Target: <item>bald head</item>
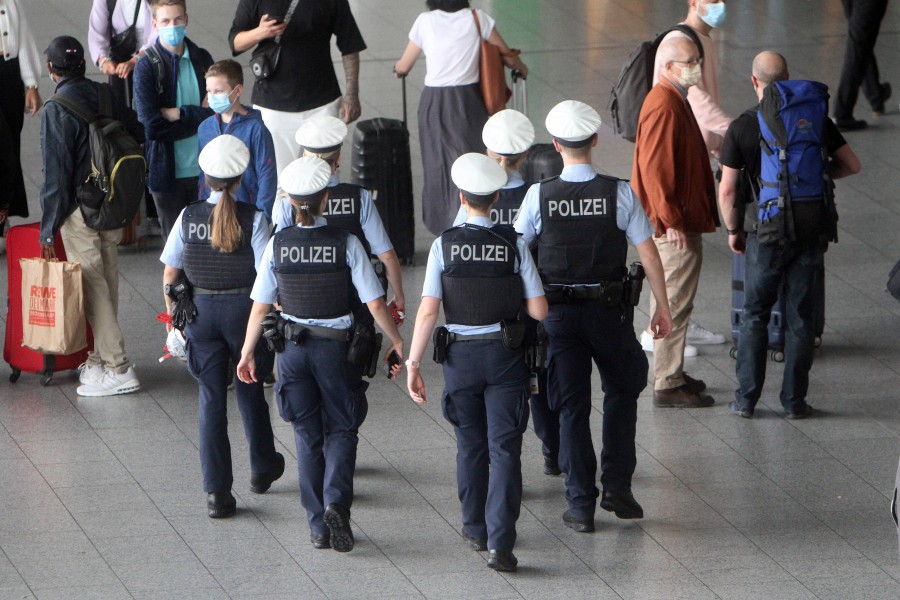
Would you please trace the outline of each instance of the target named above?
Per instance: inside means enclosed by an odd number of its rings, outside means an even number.
[[[764,51],[757,55],[754,60],[752,66],[752,74],[763,87],[774,82],[786,80],[789,78],[788,70],[786,60],[781,54],[771,51]]]
[[[699,60],[699,50],[692,40],[684,36],[680,35],[663,41],[660,45],[657,52],[658,61],[664,68],[674,61],[683,62],[690,62]]]

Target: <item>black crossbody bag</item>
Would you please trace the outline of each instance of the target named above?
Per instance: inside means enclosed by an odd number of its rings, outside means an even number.
[[[111,36],[108,56],[113,62],[118,63],[126,61],[130,59],[138,49],[136,26],[136,22],[140,12],[142,0],[137,0],[131,25],[124,31]],[[113,12],[117,3],[116,0],[108,0],[109,14],[109,31],[113,32],[112,21]]]
[[[282,48],[281,43],[282,36],[277,36],[272,43],[261,47],[258,46],[254,52],[249,64],[254,75],[258,80],[265,80],[273,76],[277,69]],[[287,25],[290,21],[300,0],[292,0],[292,1],[284,18],[283,23]]]

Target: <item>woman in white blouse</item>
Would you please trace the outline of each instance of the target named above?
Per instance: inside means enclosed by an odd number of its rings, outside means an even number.
[[[5,248],[4,233],[8,216],[28,217],[28,209],[20,158],[20,138],[24,120],[24,113],[34,116],[43,104],[38,89],[38,83],[41,72],[41,61],[35,41],[29,29],[20,0],[0,0],[0,47],[4,57],[0,64],[0,119],[5,120],[0,128],[5,130],[4,137],[9,140],[8,148],[0,148],[3,160],[11,165],[9,180],[10,188],[4,187],[4,193],[0,195],[0,254]]]
[[[425,86],[418,109],[419,135],[423,165],[424,183],[422,197],[423,222],[433,234],[438,235],[451,226],[459,208],[459,191],[450,179],[450,167],[458,157],[469,152],[483,153],[485,148],[481,138],[482,129],[488,117],[479,86],[480,40],[485,40],[500,48],[506,66],[519,71],[527,78],[527,68],[517,56],[513,55],[495,27],[495,20],[479,9],[470,9],[469,0],[426,0],[427,11],[418,16],[409,34],[409,44],[394,69],[398,76],[404,76],[411,70],[422,52],[426,55]]]

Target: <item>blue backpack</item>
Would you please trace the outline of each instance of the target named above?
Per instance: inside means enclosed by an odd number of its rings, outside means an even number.
[[[793,203],[825,203],[829,213],[833,213],[833,183],[827,172],[828,156],[822,142],[823,130],[828,108],[828,87],[816,81],[786,80],[770,84],[765,88],[758,112],[761,152],[758,206],[760,223],[758,231],[761,243],[782,243],[796,241],[792,208]],[[836,241],[836,226],[828,235]]]

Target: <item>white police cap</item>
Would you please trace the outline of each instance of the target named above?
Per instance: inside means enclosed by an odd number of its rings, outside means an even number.
[[[483,128],[482,139],[487,148],[499,154],[510,155],[520,154],[528,150],[534,142],[535,136],[534,126],[528,118],[520,112],[510,109],[505,109],[490,117]]]
[[[307,196],[315,194],[325,189],[328,185],[332,174],[332,170],[328,163],[320,158],[313,156],[305,156],[292,161],[282,172],[279,178],[279,185],[286,193],[296,196]]]
[[[341,119],[331,116],[322,116],[305,121],[298,129],[295,135],[295,141],[303,148],[313,152],[333,150],[341,146],[348,132],[347,126]]]
[[[475,153],[468,153],[459,157],[453,164],[451,170],[451,178],[455,185],[465,192],[480,195],[489,195],[494,193],[505,185],[508,180],[508,175],[505,169],[496,162],[483,154]]]
[[[587,140],[600,130],[601,119],[597,111],[583,102],[571,100],[566,100],[556,105],[548,114],[545,121],[546,130],[558,141],[563,142],[577,143]]]
[[[249,164],[250,158],[249,148],[238,138],[228,134],[223,134],[212,139],[199,154],[198,162],[200,167],[205,174],[219,179],[228,179],[242,175]]]

